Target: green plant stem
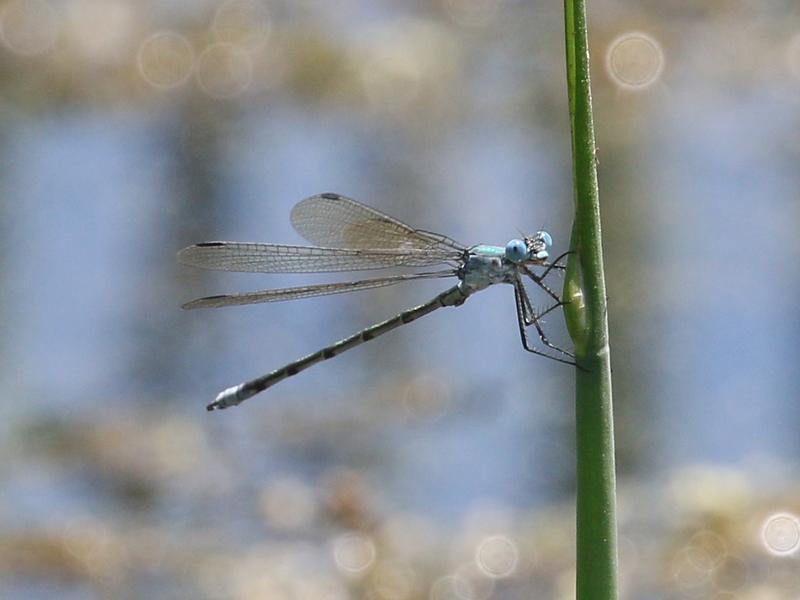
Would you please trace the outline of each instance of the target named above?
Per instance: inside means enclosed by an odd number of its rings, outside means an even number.
[[[571,240],[572,253],[568,262],[563,296],[569,302],[564,311],[568,329],[573,340],[578,366],[576,380],[576,410],[577,486],[576,517],[577,533],[576,600],[611,600],[617,598],[617,545],[612,394],[605,283],[604,279],[596,157],[591,98],[591,87],[585,0],[565,0],[565,14],[568,88],[572,141],[575,199],[575,217]]]

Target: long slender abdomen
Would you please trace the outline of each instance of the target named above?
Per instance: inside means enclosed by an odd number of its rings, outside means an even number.
[[[371,340],[397,327],[409,323],[442,307],[449,306],[457,306],[463,303],[469,294],[456,285],[428,302],[403,312],[394,317],[367,328],[332,345],[304,357],[266,375],[227,389],[220,393],[212,404],[207,405],[207,411],[221,410],[231,406],[235,406],[286,378],[294,375],[316,364],[336,356],[363,343]]]

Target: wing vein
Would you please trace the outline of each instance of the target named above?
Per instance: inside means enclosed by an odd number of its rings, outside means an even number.
[[[310,297],[336,294],[387,286],[411,280],[450,277],[456,274],[453,270],[408,274],[349,282],[328,283],[286,288],[263,290],[259,291],[212,296],[196,299],[181,306],[185,309],[210,308],[292,300]]]
[[[452,249],[435,248],[424,250],[414,248],[404,249],[372,249],[330,248],[276,244],[237,242],[208,242],[187,247],[178,253],[180,263],[207,269],[240,272],[285,273],[329,272],[378,269],[393,267],[423,267],[446,263],[456,263],[460,258],[460,254]]]

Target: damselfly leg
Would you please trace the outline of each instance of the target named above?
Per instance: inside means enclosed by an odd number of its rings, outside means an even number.
[[[538,313],[535,310],[521,279],[517,278],[514,284],[518,323],[524,349],[530,352],[544,356],[563,363],[574,364],[574,355],[552,343],[547,336],[541,324],[542,318],[566,303],[556,296],[557,301],[546,309]],[[554,356],[531,345],[527,335],[527,329],[530,325],[534,327],[543,345],[573,360],[565,360]]]

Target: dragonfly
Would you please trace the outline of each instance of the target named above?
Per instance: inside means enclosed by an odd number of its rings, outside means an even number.
[[[553,239],[546,231],[511,240],[504,246],[483,245],[465,246],[446,236],[410,226],[372,207],[336,193],[321,193],[302,200],[291,211],[291,225],[313,246],[223,241],[202,242],[182,249],[178,254],[179,263],[205,269],[239,272],[274,273],[313,273],[387,269],[395,267],[431,268],[437,269],[350,281],[202,297],[182,305],[184,309],[208,308],[292,300],[391,286],[407,281],[456,277],[458,282],[429,301],[407,310],[264,375],[224,390],[206,407],[209,412],[235,406],[287,378],[443,307],[460,307],[472,294],[499,283],[513,285],[517,320],[523,348],[527,351],[560,362],[574,365],[574,355],[550,342],[542,326],[542,318],[565,303],[544,281],[551,270],[564,268],[559,261],[570,253],[566,252],[553,261],[548,261]],[[554,301],[547,309],[537,312],[522,281],[530,279]],[[528,337],[529,327],[534,327],[545,349],[535,346]],[[532,267],[544,267],[544,272],[536,273]]]

